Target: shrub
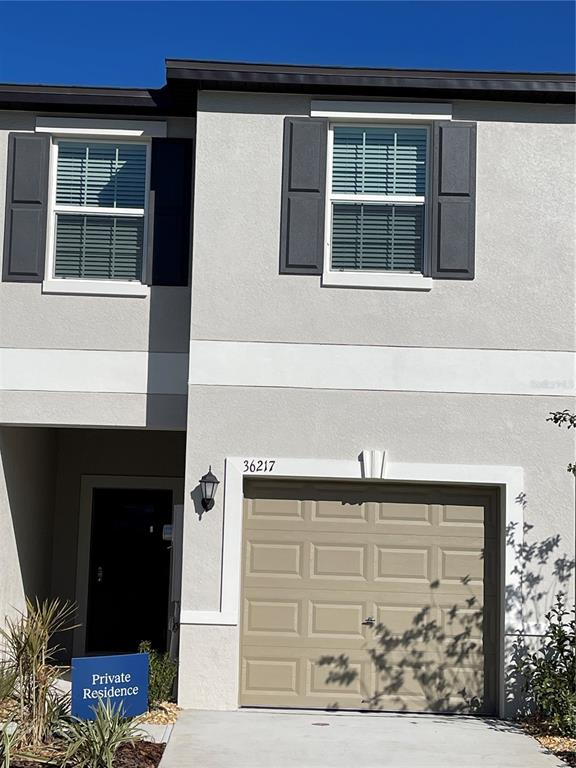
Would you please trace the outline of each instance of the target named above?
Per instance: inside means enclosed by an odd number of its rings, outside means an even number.
[[[11,664],[6,661],[0,661],[0,704],[14,698],[15,694],[16,672]]]
[[[17,743],[37,746],[51,737],[55,712],[63,710],[54,703],[59,695],[55,683],[66,668],[56,665],[55,658],[59,648],[51,643],[53,635],[57,632],[72,629],[71,621],[75,612],[74,605],[57,600],[43,602],[26,600],[26,613],[19,612],[14,618],[6,618],[5,628],[0,628],[0,638],[3,642],[5,659],[2,670],[2,688],[12,686],[12,694],[17,703],[18,735]]]
[[[108,700],[104,705],[100,699],[95,712],[95,719],[86,721],[72,718],[62,734],[66,744],[66,750],[63,762],[76,768],[113,768],[114,758],[119,747],[124,744],[132,744],[142,738],[143,734],[133,722],[123,717],[121,708],[112,706]]]
[[[555,732],[563,736],[576,737],[576,623],[574,609],[568,610],[564,596],[559,595],[553,607],[546,615],[548,626],[540,647],[534,652],[517,653],[519,670],[523,677],[528,704],[538,718],[542,720]],[[522,641],[518,640],[516,646],[516,652]]]
[[[177,662],[171,658],[168,652],[162,654],[153,649],[150,642],[144,641],[139,644],[139,652],[149,654],[149,707],[153,707],[164,701],[169,701],[173,699],[173,690],[177,672]]]
[[[13,727],[14,723],[11,721],[3,724],[2,728],[0,731],[0,768],[10,768],[11,760],[12,748],[16,741],[18,736],[17,729]]]

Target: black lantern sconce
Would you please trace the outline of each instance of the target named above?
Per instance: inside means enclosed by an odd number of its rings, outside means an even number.
[[[219,481],[212,472],[210,466],[208,472],[199,480],[201,491],[201,504],[204,511],[210,510],[214,505],[214,499],[217,487],[219,485]]]

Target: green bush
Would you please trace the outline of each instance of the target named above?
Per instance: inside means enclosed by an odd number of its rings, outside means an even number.
[[[139,646],[139,652],[149,654],[149,707],[152,708],[162,702],[173,700],[173,690],[178,668],[177,662],[169,657],[169,653],[160,653],[153,649],[149,641],[142,641]]]
[[[554,606],[546,616],[548,627],[540,647],[534,652],[528,652],[524,647],[519,648],[523,641],[519,638],[515,649],[519,670],[523,677],[527,703],[537,717],[545,722],[551,730],[562,736],[576,737],[576,623],[574,609],[568,610],[564,596],[558,596]]]
[[[63,764],[81,768],[113,768],[114,758],[119,747],[124,744],[132,744],[143,737],[142,731],[131,721],[122,716],[121,708],[112,706],[108,700],[104,705],[100,699],[95,714],[95,720],[80,720],[73,717],[62,734],[67,746]]]

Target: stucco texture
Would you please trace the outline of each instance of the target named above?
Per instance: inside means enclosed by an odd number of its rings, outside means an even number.
[[[41,284],[11,283],[0,282],[0,346],[26,348],[109,350],[144,350],[168,352],[187,352],[190,320],[190,288],[153,286],[148,297],[104,296],[43,294]],[[4,229],[8,136],[11,131],[34,131],[36,115],[32,113],[0,112],[0,240],[3,245]],[[168,136],[193,138],[195,127],[193,120],[172,118],[166,122]],[[117,120],[119,115],[109,115]]]
[[[76,600],[76,577],[82,476],[106,476],[184,478],[185,434],[176,432],[125,430],[55,429],[27,427],[1,427],[0,436],[0,619],[13,608],[22,608],[24,596],[55,597]],[[70,651],[72,638],[64,635],[61,640]]]
[[[559,588],[573,594],[574,522],[574,480],[565,469],[576,447],[574,435],[545,421],[550,411],[574,406],[569,398],[450,394],[315,390],[254,387],[198,387],[190,388],[188,413],[190,436],[187,444],[186,489],[192,491],[209,464],[221,481],[224,476],[224,461],[227,456],[343,459],[354,460],[366,448],[384,449],[389,461],[440,464],[478,464],[522,467],[526,484],[517,502],[523,506],[526,544],[543,545],[546,554],[541,563],[533,553],[519,564],[526,574],[535,575],[541,597],[534,602],[532,592],[502,594],[508,609],[531,625],[540,622]],[[230,669],[238,646],[237,628],[212,626],[209,645],[204,642],[209,628],[183,625],[180,697],[182,706],[232,708],[237,706],[237,668]],[[219,487],[215,507],[199,520],[190,498],[186,497],[182,607],[186,610],[219,610],[220,602],[223,518],[222,513],[225,488]],[[214,660],[215,643],[225,662]],[[197,676],[212,681],[198,686],[194,682]]]
[[[310,103],[306,97],[256,94],[229,94],[201,92],[198,101],[197,156],[195,186],[193,338],[207,339],[476,348],[569,350],[575,347],[575,214],[574,210],[575,140],[573,114],[569,107],[546,105],[454,104],[454,118],[478,121],[477,184],[476,277],[472,282],[436,280],[430,292],[322,287],[319,276],[279,275],[279,233],[283,122],[285,115],[309,115]]]
[[[50,579],[51,575],[56,461],[56,436],[54,430],[0,427],[0,621],[14,610],[23,610],[26,596],[48,597],[50,593]]]

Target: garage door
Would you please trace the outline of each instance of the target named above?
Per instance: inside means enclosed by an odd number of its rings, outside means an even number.
[[[494,713],[496,708],[497,571],[496,498],[484,490],[416,486],[406,487],[369,483],[304,482],[248,481],[245,486],[240,705],[248,706],[396,710],[442,712]]]

